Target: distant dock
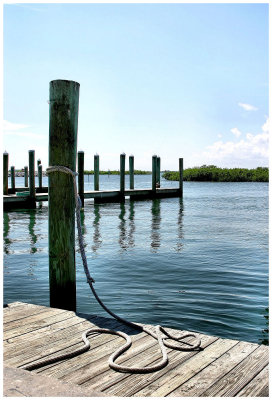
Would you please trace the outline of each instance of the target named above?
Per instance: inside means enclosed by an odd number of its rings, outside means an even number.
[[[101,392],[107,396],[134,397],[236,397],[268,397],[268,346],[200,334],[202,351],[180,351],[168,349],[169,362],[167,366],[156,372],[141,374],[115,372],[108,366],[108,358],[124,342],[122,338],[110,335],[101,335],[95,334],[90,339],[91,346],[90,350],[76,357],[45,366],[28,373],[30,377],[56,378],[63,382],[67,382],[90,393],[94,391]],[[144,332],[138,332],[113,319],[93,315],[77,314],[71,311],[18,302],[8,304],[3,313],[4,367],[20,368],[38,360],[69,352],[82,346],[81,334],[91,327],[100,327],[124,331],[132,336],[132,347],[119,359],[122,365],[144,367],[157,363],[161,356],[156,341]],[[174,335],[188,332],[169,329]]]
[[[84,199],[94,199],[95,203],[118,202],[123,201],[127,196],[132,200],[138,200],[160,198],[181,197],[180,189],[176,188],[157,188],[155,192],[150,189],[131,189],[125,190],[121,195],[120,191],[114,190],[88,191],[84,193]],[[19,208],[33,208],[33,202],[29,202],[29,195],[23,195],[9,194],[3,196],[4,210],[7,210]],[[34,198],[35,203],[44,202],[48,201],[48,197],[47,188],[42,188],[44,189],[40,192],[38,188]],[[21,188],[15,190],[20,193],[26,192],[28,188]]]
[[[125,189],[125,162],[126,156],[123,152],[120,156],[120,184],[118,190],[99,190],[99,155],[94,155],[94,190],[90,191],[85,191],[84,186],[84,152],[80,150],[77,154],[77,190],[84,208],[84,199],[94,199],[94,203],[119,202],[124,202],[126,197],[132,200],[154,199],[158,198],[179,197],[183,197],[183,158],[179,158],[179,173],[180,179],[178,188],[160,188],[161,160],[157,155],[152,156],[152,181],[151,188],[146,188],[134,189],[134,156],[129,156],[129,189]],[[3,153],[3,196],[4,210],[23,208],[29,209],[36,208],[36,203],[48,201],[48,187],[43,186],[43,180],[44,172],[41,163],[41,159],[37,160],[37,174],[35,171],[35,150],[29,150],[29,166],[25,166],[24,171],[20,176],[24,175],[24,187],[16,187],[16,174],[14,165],[10,167],[10,174],[8,167],[9,153]],[[38,174],[38,186],[35,186],[35,175]],[[8,176],[10,175],[11,187],[8,187]],[[50,191],[50,177],[49,179],[49,193]],[[69,189],[73,192],[73,186]],[[71,196],[74,194],[69,192]]]

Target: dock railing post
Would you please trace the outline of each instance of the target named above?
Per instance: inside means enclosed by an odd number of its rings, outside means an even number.
[[[4,152],[3,155],[3,193],[4,195],[8,195],[8,170],[9,158],[9,154],[6,152]]]
[[[39,188],[42,188],[42,176],[43,178],[42,173],[42,165],[40,164],[38,164],[38,176]]]
[[[94,155],[94,189],[95,191],[99,191],[99,155],[95,154],[97,155]]]
[[[75,256],[75,200],[73,182],[72,176],[61,172],[53,172],[49,174],[48,184],[49,192],[49,273],[50,295],[50,306],[73,311],[76,311],[76,279]],[[74,171],[76,170],[77,142],[79,91],[80,86],[78,82],[63,80],[55,80],[50,82],[49,112],[49,166],[64,166]]]
[[[35,151],[33,150],[29,150],[29,193],[30,191],[29,200],[29,207],[32,208],[36,208],[35,193]]]
[[[154,155],[152,157],[152,191],[154,195],[156,192],[156,178],[157,162],[157,157],[158,156]]]
[[[78,193],[80,197],[82,205],[83,208],[84,206],[84,151],[79,151],[78,154]]]
[[[181,193],[181,197],[183,197],[183,158],[179,158],[179,188]]]
[[[123,152],[120,156],[120,197],[121,201],[124,201],[125,182],[125,160],[126,154],[124,153]]]
[[[11,166],[11,189],[10,193],[13,194],[15,194],[15,167],[13,166]]]
[[[161,165],[161,161],[160,157],[157,157],[156,173],[156,187],[158,187],[159,189],[160,185],[160,173]]]
[[[25,166],[24,169],[24,186],[27,187],[28,187],[28,166]]]
[[[130,189],[134,189],[134,156],[132,155],[130,156],[129,157],[129,167],[130,183]]]

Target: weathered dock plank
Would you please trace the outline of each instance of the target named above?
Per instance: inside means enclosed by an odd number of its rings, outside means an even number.
[[[110,335],[94,333],[90,339],[92,349],[73,358],[56,362],[32,371],[36,375],[60,379],[62,381],[79,385],[86,390],[97,390],[109,396],[162,397],[179,397],[248,396],[268,396],[268,346],[200,334],[203,351],[195,351],[185,352],[168,349],[169,362],[167,366],[160,370],[152,373],[138,374],[116,372],[109,367],[108,358],[123,342],[122,338]],[[84,331],[92,327],[101,327],[124,331],[132,336],[132,347],[117,361],[123,365],[142,367],[155,365],[161,357],[157,342],[147,334],[126,326],[113,319],[96,316],[77,315],[73,312],[41,306],[16,302],[4,308],[3,318],[4,334],[4,358],[5,366],[19,368],[41,359],[46,359],[54,355],[65,354],[72,350],[80,348],[83,344],[81,336]],[[188,332],[169,329],[172,334]]]
[[[233,397],[245,386],[259,373],[268,365],[268,352],[266,346],[258,346],[248,357],[238,364],[222,378],[215,383],[208,389],[203,393],[203,396],[208,397],[216,396],[219,397],[223,396],[226,397]]]
[[[269,372],[269,367],[268,365],[258,374],[239,392],[238,391],[237,397],[269,397],[268,385],[267,384],[267,379]]]
[[[201,397],[204,391],[212,385],[215,381],[221,378],[234,367],[244,359],[258,347],[258,344],[255,343],[239,342],[221,356],[214,361],[208,365],[198,373],[171,392],[171,397]]]

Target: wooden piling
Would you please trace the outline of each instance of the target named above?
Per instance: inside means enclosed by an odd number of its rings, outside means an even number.
[[[39,166],[40,164],[41,166],[41,160],[39,158],[37,161],[37,170]]]
[[[94,189],[95,191],[99,191],[99,155],[95,154],[97,155],[94,155]]]
[[[4,195],[8,195],[8,170],[9,158],[9,154],[6,152],[4,152],[3,155],[3,193]]]
[[[29,150],[29,192],[30,192],[28,208],[36,208],[35,195],[35,151],[33,150]]]
[[[51,172],[49,176],[49,269],[50,295],[50,306],[75,311],[76,309],[76,280],[75,257],[75,202],[73,182],[72,177],[62,172]],[[50,82],[50,105],[49,128],[49,166],[64,166],[74,171],[76,170],[77,140],[78,116],[79,92],[80,86],[78,82],[63,80],[55,80]]]
[[[84,206],[84,151],[79,151],[78,154],[78,193],[80,197],[82,205],[83,208]]]
[[[154,155],[152,157],[152,190],[155,194],[156,192],[156,178],[157,162],[157,157],[158,156]]]
[[[10,193],[13,194],[15,193],[15,167],[13,166],[11,166],[11,189]]]
[[[182,197],[183,195],[183,158],[179,158],[179,187],[181,194]]]
[[[161,165],[161,161],[160,157],[157,157],[156,173],[156,187],[159,188],[160,186],[160,175]]]
[[[28,187],[28,166],[25,166],[24,169],[24,186],[27,187]]]
[[[40,164],[38,164],[38,176],[39,188],[42,188],[42,176],[43,178],[42,171],[42,165]]]
[[[129,167],[130,183],[130,189],[134,189],[134,156],[132,155],[130,156],[129,157]]]
[[[121,201],[124,201],[125,181],[125,160],[126,154],[124,153],[123,152],[120,156],[120,195]]]

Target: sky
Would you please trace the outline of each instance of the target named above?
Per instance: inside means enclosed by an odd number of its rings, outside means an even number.
[[[56,79],[74,80],[80,83],[78,135],[78,150],[85,151],[85,169],[93,169],[93,154],[100,154],[100,169],[119,169],[120,154],[125,152],[127,156],[126,166],[128,170],[128,156],[134,154],[135,169],[152,170],[152,155],[156,154],[161,157],[161,170],[178,170],[178,158],[184,157],[184,168],[212,164],[221,167],[235,167],[254,168],[260,166],[268,166],[268,100],[269,96],[268,49],[268,4],[255,3],[151,4],[56,4],[19,3],[15,4],[4,4],[3,19],[3,118],[3,150],[9,153],[9,164],[18,169],[28,164],[28,150],[33,149],[44,167],[48,166],[49,108],[49,82]]]

